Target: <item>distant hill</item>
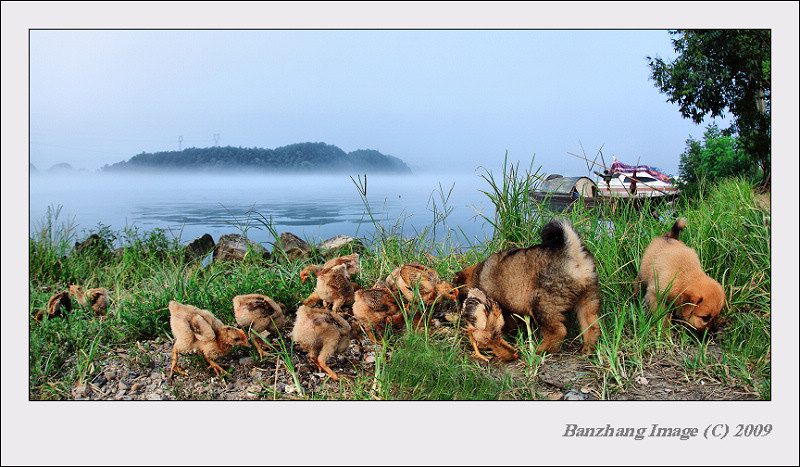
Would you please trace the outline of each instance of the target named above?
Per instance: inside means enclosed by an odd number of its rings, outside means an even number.
[[[188,148],[181,151],[170,151],[138,154],[129,160],[102,167],[102,172],[157,171],[200,171],[207,172],[253,170],[268,172],[343,172],[356,173],[360,172],[411,173],[409,168],[401,159],[372,150],[361,149],[347,153],[336,146],[319,142],[315,143],[306,142],[294,144],[273,149],[232,147]]]
[[[66,163],[60,163],[52,166],[48,169],[47,168],[47,173],[53,174],[55,173],[59,173],[72,172],[74,169],[70,164]]]

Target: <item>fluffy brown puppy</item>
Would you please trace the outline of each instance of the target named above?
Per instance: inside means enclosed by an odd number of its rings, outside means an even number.
[[[655,309],[658,297],[666,294],[667,303],[674,304],[676,314],[697,330],[715,330],[717,326],[717,318],[725,302],[724,288],[704,272],[696,252],[679,240],[680,233],[687,226],[686,218],[678,218],[666,235],[654,238],[644,252],[636,283],[637,290],[641,290],[643,284],[646,288],[646,300],[651,310]]]
[[[575,311],[583,336],[583,352],[588,354],[593,351],[600,333],[599,322],[600,293],[594,259],[570,224],[560,219],[554,219],[544,226],[541,234],[543,243],[526,248],[511,248],[494,253],[482,262],[456,273],[454,283],[462,287],[459,293],[465,295],[470,288],[479,288],[490,298],[497,301],[506,316],[506,323],[512,321],[513,314],[534,317],[542,332],[543,340],[536,352],[557,352],[567,333],[565,313],[571,310]]]

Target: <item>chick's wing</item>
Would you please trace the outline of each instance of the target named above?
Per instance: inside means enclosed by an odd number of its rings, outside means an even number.
[[[201,315],[196,314],[191,317],[189,322],[190,328],[198,341],[211,341],[216,340],[216,334],[211,324]]]

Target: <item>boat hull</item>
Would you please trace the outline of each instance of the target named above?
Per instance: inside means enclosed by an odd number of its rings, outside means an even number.
[[[627,206],[634,209],[640,209],[646,202],[651,206],[658,206],[672,202],[678,198],[679,193],[675,192],[666,194],[655,194],[644,196],[625,197],[617,196],[607,196],[587,197],[536,191],[533,191],[529,193],[532,200],[540,207],[559,212],[583,208],[584,209],[590,209],[598,207],[605,208],[618,209]]]

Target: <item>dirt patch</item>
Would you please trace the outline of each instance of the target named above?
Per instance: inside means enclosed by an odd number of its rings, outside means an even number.
[[[80,400],[291,400],[314,394],[324,394],[323,399],[352,399],[354,381],[361,375],[360,382],[375,372],[375,353],[381,349],[367,339],[354,339],[345,354],[332,358],[328,365],[340,375],[350,380],[341,385],[316,368],[299,348],[294,349],[291,364],[296,370],[299,388],[285,362],[275,353],[261,359],[247,348],[237,348],[219,362],[228,368],[228,375],[216,377],[202,357],[190,354],[179,356],[179,366],[188,374],[184,375],[176,373],[172,379],[168,378],[172,357],[172,342],[164,337],[149,341],[140,342],[128,349],[116,349],[106,354],[100,367],[85,384],[73,387],[72,398]],[[759,400],[757,392],[729,386],[706,374],[692,375],[687,373],[678,356],[667,353],[653,355],[640,372],[632,375],[617,375],[599,368],[576,350],[566,349],[557,355],[547,355],[537,369],[528,368],[522,360],[503,365],[493,362],[489,364],[502,372],[508,372],[524,386],[534,388],[537,400]],[[285,343],[291,342],[288,330],[282,336]],[[275,335],[271,341],[276,347],[279,341]],[[711,348],[707,353],[713,355]]]
[[[131,349],[116,349],[104,356],[103,363],[87,384],[74,387],[71,395],[76,400],[264,400],[301,398],[301,393],[318,393],[324,388],[330,397],[335,397],[339,391],[339,384],[331,380],[326,373],[320,372],[301,350],[295,349],[291,364],[294,369],[300,384],[299,390],[285,362],[275,354],[266,354],[261,360],[246,348],[236,348],[218,362],[228,370],[228,374],[217,377],[202,357],[195,354],[184,354],[179,356],[179,366],[187,375],[175,372],[173,379],[168,378],[172,360],[172,342],[166,338],[162,337],[151,341],[139,342]],[[375,345],[365,339],[361,341],[353,341],[345,354],[331,358],[329,365],[342,377],[353,379],[358,372],[374,372],[374,359]],[[283,342],[292,342],[288,331],[283,334]],[[271,341],[277,346],[279,340],[276,335]]]

